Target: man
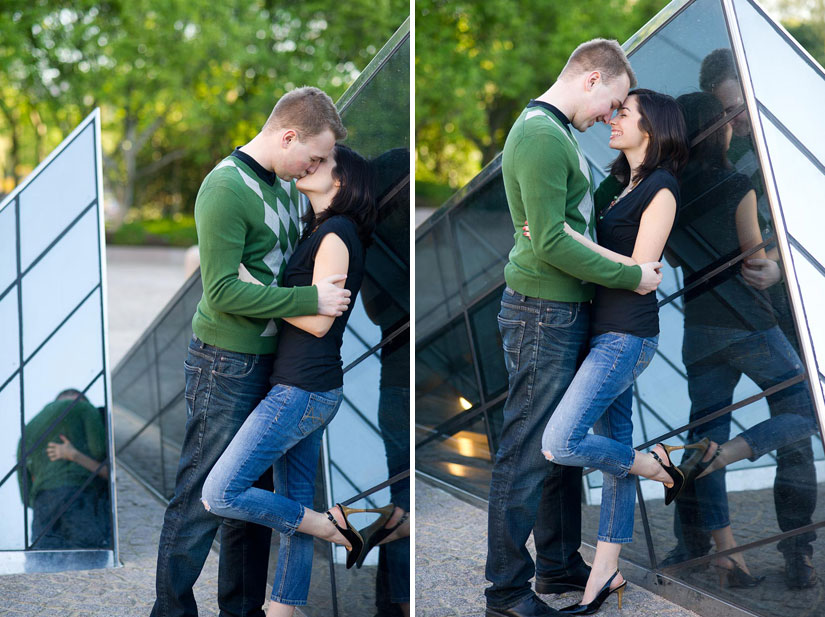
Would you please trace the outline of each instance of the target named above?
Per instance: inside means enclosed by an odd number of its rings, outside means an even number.
[[[489,504],[487,578],[493,585],[486,589],[487,617],[531,617],[561,614],[537,599],[528,582],[535,573],[537,593],[556,593],[584,589],[590,571],[578,553],[581,530],[581,469],[548,463],[541,454],[540,441],[545,424],[570,383],[587,349],[589,302],[594,292],[593,283],[645,293],[653,291],[661,280],[658,262],[630,267],[613,263],[584,247],[564,232],[564,222],[581,233],[595,234],[590,168],[568,126],[583,132],[598,121],[607,122],[635,83],[635,75],[618,43],[597,38],[579,46],[570,57],[558,80],[536,100],[531,101],[513,125],[504,147],[502,165],[505,189],[515,231],[515,244],[505,268],[506,287],[499,322],[510,383],[500,441],[493,469]],[[535,566],[525,545],[532,530],[538,556]],[[522,236],[522,227],[528,219],[532,241]]]
[[[221,617],[263,617],[271,529],[221,518],[209,513],[199,501],[204,479],[249,414],[269,390],[269,380],[277,339],[277,318],[313,314],[339,316],[348,306],[350,292],[334,284],[345,280],[345,275],[330,276],[312,287],[280,288],[282,274],[299,238],[300,201],[294,180],[314,171],[347,133],[330,98],[317,88],[305,87],[289,92],[279,100],[259,134],[222,161],[208,174],[198,193],[195,210],[204,293],[192,321],[194,334],[184,368],[186,379],[185,394],[188,416],[174,495],[166,511],[159,546],[154,617],[197,616],[193,590],[219,526],[222,534],[218,584],[218,600]],[[241,282],[237,276],[240,264],[267,287]],[[272,474],[264,474],[255,486],[272,490]]]

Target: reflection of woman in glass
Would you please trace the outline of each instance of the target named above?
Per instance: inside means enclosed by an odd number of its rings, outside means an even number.
[[[802,374],[801,361],[777,324],[766,289],[781,279],[776,248],[755,250],[740,263],[703,282],[703,275],[763,243],[756,196],[748,177],[734,171],[726,156],[733,129],[728,122],[697,144],[692,150],[681,184],[684,205],[669,243],[669,253],[683,268],[686,292],[684,301],[685,321],[683,356],[691,401],[691,424],[731,404],[735,387],[744,373],[764,390]],[[805,383],[798,383],[767,397],[772,418],[751,427],[729,441],[731,418],[730,412],[691,429],[687,440],[705,443],[705,451],[695,451],[680,464],[688,484],[696,480],[679,501],[678,516],[687,521],[696,519],[704,532],[710,532],[719,552],[737,546],[731,530],[723,467],[746,458],[752,461],[778,448],[775,496],[780,527],[785,532],[810,522],[816,495],[809,436],[816,430],[811,403]],[[695,137],[724,117],[723,107],[717,98],[705,92],[680,96],[690,137]],[[730,587],[750,587],[763,579],[751,576],[740,552],[712,561]],[[780,545],[780,550],[795,551],[813,539],[792,538]]]
[[[682,476],[669,462],[670,446],[656,445],[650,454],[632,449],[632,383],[651,361],[657,346],[659,329],[656,294],[640,295],[628,291],[598,287],[594,298],[589,352],[548,423],[542,439],[542,449],[547,459],[562,465],[595,467],[604,473],[597,551],[581,603],[562,609],[563,613],[592,614],[613,591],[618,592],[620,607],[624,581],[617,568],[621,545],[632,541],[636,485],[630,473],[662,482],[666,488],[666,502],[671,502],[681,488]],[[631,265],[660,260],[677,211],[679,192],[676,177],[688,156],[685,126],[678,104],[669,96],[642,89],[631,92],[611,122],[610,147],[622,151],[611,167],[611,174],[596,191],[597,232],[601,245],[569,230],[581,243],[617,262]]]
[[[339,505],[324,513],[312,510],[315,479],[323,430],[335,415],[342,399],[343,374],[340,350],[349,311],[340,317],[308,316],[285,318],[271,377],[273,386],[264,400],[255,408],[211,471],[202,489],[205,508],[217,515],[269,526],[281,533],[279,555],[268,616],[292,616],[295,606],[306,604],[310,580],[314,536],[349,547],[347,567],[351,567],[358,558],[365,541],[346,520],[349,509]],[[312,207],[304,218],[305,231],[283,274],[285,286],[308,285],[336,273],[347,272],[346,285],[355,300],[364,275],[365,249],[373,229],[376,217],[369,163],[346,146],[336,144],[331,157],[321,162],[316,171],[297,180],[296,187],[308,196]],[[275,493],[251,486],[270,466],[274,467]],[[256,282],[242,266],[241,280]],[[384,521],[392,514],[392,506],[380,510]]]

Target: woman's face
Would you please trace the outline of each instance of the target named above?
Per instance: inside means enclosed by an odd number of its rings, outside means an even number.
[[[638,98],[632,95],[627,98],[609,123],[611,130],[609,145],[612,149],[623,150],[646,149],[650,136],[639,128],[641,118],[638,108]]]
[[[322,160],[318,165],[314,172],[310,173],[300,178],[296,182],[297,189],[309,197],[327,195],[332,198],[340,186],[340,182],[333,177],[332,171],[336,166],[333,150],[328,157]]]

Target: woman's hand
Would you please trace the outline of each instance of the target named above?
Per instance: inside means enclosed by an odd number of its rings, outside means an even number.
[[[68,439],[66,436],[61,434],[60,437],[62,443],[49,442],[47,445],[46,452],[50,461],[61,460],[75,461],[78,451]]]
[[[768,288],[777,283],[781,278],[781,271],[777,263],[771,259],[753,258],[744,260],[741,271],[744,279],[747,284],[759,290],[763,290]]]
[[[251,283],[256,285],[265,286],[265,285],[253,276],[249,272],[246,268],[242,262],[238,269],[238,277],[241,282]]]
[[[523,230],[523,235],[527,237],[528,239],[532,239],[529,231],[528,221],[526,220],[524,221]]]

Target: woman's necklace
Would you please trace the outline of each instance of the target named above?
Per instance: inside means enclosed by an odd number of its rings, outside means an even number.
[[[636,179],[629,184],[619,195],[615,195],[613,199],[610,203],[602,212],[599,217],[599,220],[603,220],[607,214],[614,206],[617,202],[628,195],[631,191],[635,189],[640,180]]]

